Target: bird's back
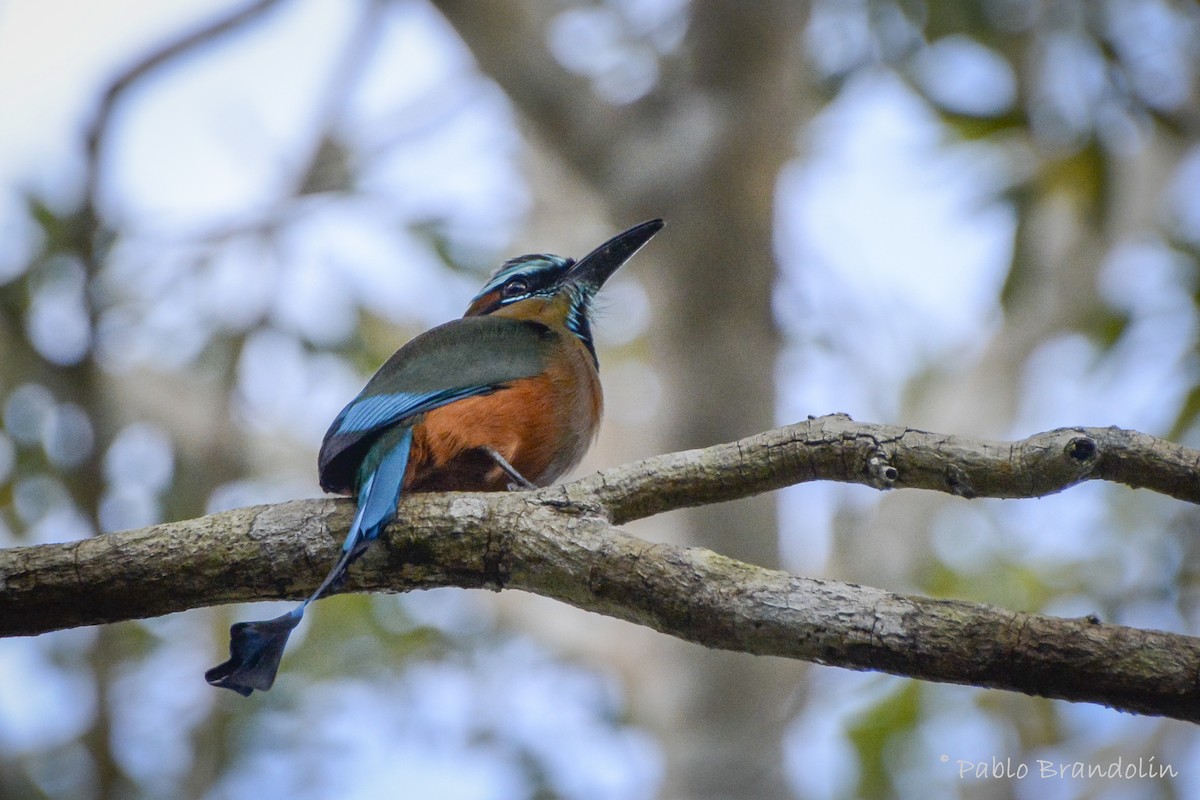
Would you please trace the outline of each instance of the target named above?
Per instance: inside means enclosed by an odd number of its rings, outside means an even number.
[[[331,425],[323,441],[319,457],[319,477],[322,488],[336,494],[357,492],[358,472],[368,451],[385,431],[398,425],[413,425],[426,409],[489,393],[516,381],[544,372],[557,335],[538,322],[527,322],[505,317],[489,316],[457,319],[427,331],[404,345],[379,369],[356,398],[347,405]]]
[[[416,491],[494,491],[507,489],[512,481],[483,448],[495,449],[521,475],[537,486],[547,486],[579,463],[595,436],[602,410],[600,382],[589,349],[566,329],[551,330],[546,340],[546,367],[536,375],[512,381],[490,393],[466,398],[427,412],[414,429],[414,442],[405,489]]]

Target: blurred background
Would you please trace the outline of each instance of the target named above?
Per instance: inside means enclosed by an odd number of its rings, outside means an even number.
[[[669,227],[605,290],[596,327],[608,406],[600,440],[581,471],[723,441],[828,412],[961,434],[1012,439],[1062,425],[1121,425],[1199,446],[1200,16],[1196,3],[1161,0],[763,0],[759,2],[488,0],[8,0],[0,7],[0,540],[6,545],[64,541],[250,504],[317,495],[314,453],[328,422],[391,351],[419,331],[457,315],[500,260],[526,251],[579,255],[625,226],[660,215]],[[247,700],[206,686],[201,673],[225,657],[228,624],[276,610],[231,606],[0,643],[0,798],[614,798],[1179,798],[1200,796],[1200,739],[1194,726],[1041,699],[714,651],[527,595],[441,590],[404,596],[349,596],[322,601],[296,636],[275,689]],[[810,484],[765,497],[641,521],[630,531],[792,571],[909,592],[1195,634],[1200,626],[1200,515],[1189,505],[1116,486],[1086,485],[1043,500],[1005,502]],[[1164,781],[975,777],[974,764],[1109,764],[1118,759],[1172,766],[1179,776]]]

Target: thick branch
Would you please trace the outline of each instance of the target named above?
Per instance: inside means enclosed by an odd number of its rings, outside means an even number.
[[[905,596],[839,582],[802,578],[737,562],[706,550],[650,544],[622,533],[612,524],[676,508],[730,499],[812,479],[935,489],[965,496],[1028,497],[1049,494],[1090,478],[1113,480],[1194,501],[1200,493],[1197,469],[1200,453],[1140,434],[1116,429],[1061,429],[1013,443],[986,442],[895,427],[855,423],[843,415],[811,420],[717,447],[661,456],[534,492],[506,494],[435,494],[406,497],[386,542],[363,558],[347,589],[395,591],[445,586],[523,589],[709,646],[1108,705],[1119,709],[1200,721],[1200,638],[1014,612],[969,603]],[[0,635],[19,635],[155,615],[226,602],[305,596],[325,574],[349,521],[352,507],[347,500],[310,500],[239,510],[76,542],[0,551]]]

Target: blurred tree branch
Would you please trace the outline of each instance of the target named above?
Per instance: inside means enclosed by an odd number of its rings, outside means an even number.
[[[719,502],[811,480],[932,489],[968,497],[1039,497],[1090,479],[1116,481],[1193,502],[1200,500],[1200,452],[1135,432],[1112,428],[1066,428],[1005,444],[854,421],[841,414],[771,430],[733,443],[650,458],[536,492],[503,494],[426,494],[407,497],[384,543],[362,560],[346,590],[398,591],[445,586],[524,589],[711,647],[1108,705],[1122,710],[1200,722],[1200,638],[1100,623],[1097,618],[1067,619],[1010,611],[973,603],[902,595],[846,583],[797,577],[732,560],[705,549],[646,543],[613,526],[680,507]],[[0,551],[0,634],[11,636],[151,616],[221,603],[304,597],[323,575],[354,512],[350,501],[325,499],[247,508],[80,541]]]
[[[662,217],[670,221],[672,235],[655,244],[653,278],[646,282],[656,321],[647,341],[665,399],[654,429],[658,451],[678,450],[741,437],[774,424],[780,333],[772,312],[778,278],[775,247],[776,189],[781,170],[797,156],[801,132],[823,105],[803,38],[811,4],[792,0],[706,0],[679,5],[646,27],[617,3],[564,4],[550,0],[526,0],[503,4],[466,0],[432,0],[487,75],[505,91],[530,139],[534,158],[564,169],[582,198],[593,198],[612,220]],[[795,666],[713,652],[692,655],[679,669],[644,671],[641,677],[664,702],[641,710],[664,744],[664,798],[723,798],[751,791],[760,800],[792,798],[780,743],[787,738],[788,716],[778,713],[780,699],[795,692]],[[765,498],[680,514],[670,522],[680,542],[719,550],[740,561],[775,566],[780,551],[775,502]],[[583,216],[573,202],[537,215],[577,229]],[[677,663],[675,644],[666,640],[646,664]],[[608,41],[581,34],[580,20],[589,18],[610,31]],[[627,71],[613,68],[616,51]]]
[[[149,75],[199,47],[207,45],[229,33],[243,30],[247,24],[255,21],[280,4],[283,0],[256,0],[242,7],[234,10],[151,50],[129,65],[112,79],[102,94],[94,117],[85,134],[87,165],[84,190],[85,204],[95,206],[104,144],[110,130],[112,117],[121,100],[130,88]]]

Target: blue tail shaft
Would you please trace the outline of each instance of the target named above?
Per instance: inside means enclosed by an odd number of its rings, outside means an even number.
[[[236,623],[231,628],[230,660],[206,672],[206,679],[211,685],[228,688],[248,697],[255,689],[266,691],[273,684],[289,634],[300,622],[308,605],[318,599],[332,586],[343,580],[350,564],[360,556],[394,518],[409,458],[413,436],[411,427],[397,427],[385,432],[367,454],[359,473],[358,509],[338,561],[327,576],[310,596],[291,611],[272,620]]]

